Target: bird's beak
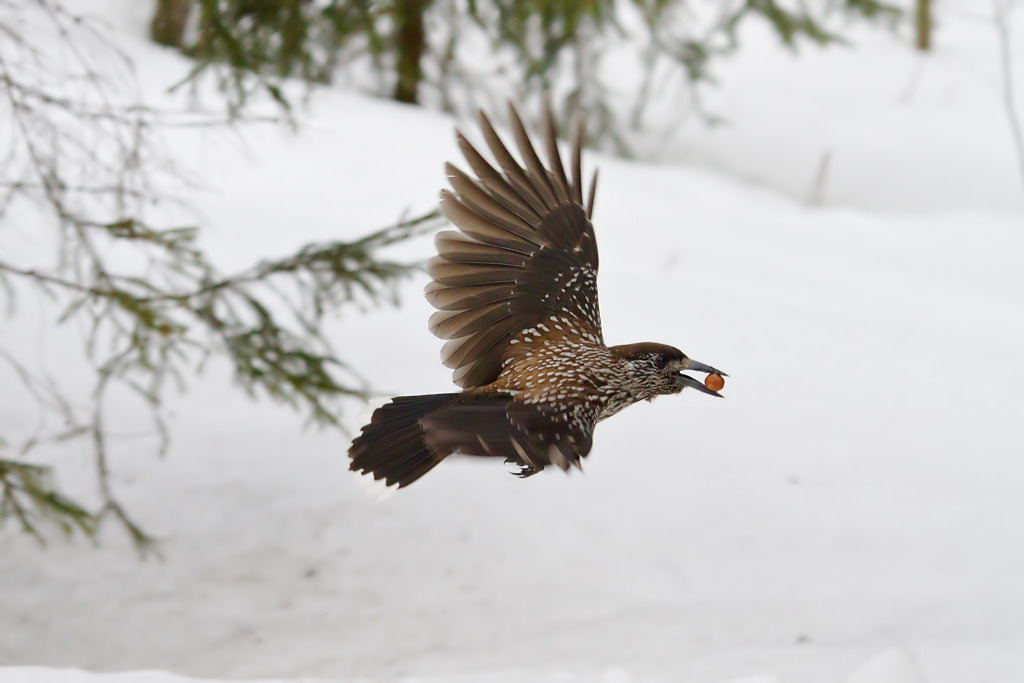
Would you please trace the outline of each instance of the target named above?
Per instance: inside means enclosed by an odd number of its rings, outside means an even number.
[[[700,381],[688,375],[680,373],[679,380],[681,386],[694,388],[704,393],[718,397],[724,397],[719,392],[709,389]],[[711,366],[687,358],[687,365],[685,369],[728,377],[727,374]]]

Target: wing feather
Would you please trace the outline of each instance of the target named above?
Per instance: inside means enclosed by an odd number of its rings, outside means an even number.
[[[501,140],[484,112],[480,111],[479,115],[481,128],[488,146],[504,172],[506,181],[516,194],[529,205],[540,217],[547,211],[547,205],[534,188],[525,170],[514,158],[511,153]]]
[[[429,260],[427,266],[428,273],[434,278],[434,284],[428,286],[442,285],[450,287],[458,287],[489,284],[507,283],[516,284],[517,274],[521,269],[510,267],[495,266],[467,263],[449,262],[439,256]]]
[[[469,336],[509,316],[507,305],[502,302],[498,302],[462,311],[439,311],[430,316],[429,327],[434,334],[440,337],[449,339]]]
[[[598,257],[595,234],[589,217],[595,197],[591,186],[586,209],[583,204],[582,163],[583,126],[579,122],[571,144],[571,182],[559,153],[554,118],[549,107],[545,113],[543,142],[550,168],[545,168],[517,111],[510,109],[511,130],[523,163],[517,162],[484,113],[480,113],[481,130],[497,167],[482,156],[458,131],[457,141],[476,179],[451,164],[445,166],[453,190],[441,192],[441,209],[460,232],[444,231],[435,238],[438,254],[426,267],[433,280],[426,288],[427,299],[440,311],[431,317],[430,329],[447,342],[442,352],[443,363],[454,370],[453,380],[465,389],[493,383],[515,336],[555,315],[573,317],[582,333],[600,342],[602,336],[596,284]],[[560,450],[553,457],[564,457]]]
[[[586,209],[586,215],[588,219],[591,219],[593,215],[596,192],[598,181],[598,171],[596,168],[592,177]]]
[[[540,246],[533,240],[508,230],[481,216],[472,211],[447,190],[443,190],[440,205],[442,212],[466,234],[482,242],[527,254],[532,253],[532,247]]]
[[[524,267],[529,254],[480,243],[454,231],[442,231],[434,238],[439,254],[444,253],[444,259],[451,262],[514,266],[520,268]]]
[[[573,199],[576,204],[583,206],[583,196],[582,191],[583,187],[582,176],[582,149],[584,145],[585,127],[582,118],[578,118],[575,127],[575,132],[573,136],[571,158],[572,156],[572,181]]]
[[[474,285],[463,287],[446,287],[432,283],[436,288],[432,290],[428,287],[426,294],[428,299],[432,305],[442,311],[459,310],[465,310],[492,303],[510,300],[513,294],[513,287],[507,283],[491,285]]]
[[[549,163],[553,171],[555,178],[553,186],[558,197],[559,203],[568,203],[574,200],[570,198],[571,187],[565,173],[557,145],[557,128],[552,110],[549,103],[545,110],[545,122],[546,134],[545,138]]]
[[[534,224],[529,223],[517,214],[498,203],[481,187],[452,164],[446,164],[450,183],[457,194],[460,202],[467,208],[487,220],[539,247],[537,232],[539,220]]]
[[[548,177],[548,172],[544,167],[531,142],[521,119],[515,109],[510,102],[509,107],[509,113],[513,134],[521,156],[524,160],[528,171],[527,176],[530,180],[530,184],[542,198],[547,208],[558,204],[553,188]]]
[[[509,182],[473,147],[460,131],[456,131],[456,136],[459,147],[474,173],[478,176],[482,185],[486,188],[496,202],[513,211],[532,224],[540,221],[540,216],[530,204],[516,193]]]
[[[496,344],[503,343],[511,334],[513,325],[511,319],[506,324],[496,325],[468,337],[457,338],[445,343],[442,350],[442,362],[446,367],[457,369],[470,365],[477,360]]]

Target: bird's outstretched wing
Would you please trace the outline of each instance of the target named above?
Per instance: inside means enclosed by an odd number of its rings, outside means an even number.
[[[521,332],[550,322],[551,318],[571,320],[571,327],[596,342],[603,342],[597,292],[598,251],[591,218],[597,177],[595,172],[585,208],[581,173],[582,123],[577,124],[571,155],[571,178],[567,176],[559,155],[552,112],[546,107],[545,145],[550,168],[543,165],[516,110],[510,104],[510,118],[515,141],[524,164],[517,162],[482,111],[479,118],[483,134],[500,170],[487,161],[458,131],[457,141],[476,179],[447,163],[446,168],[453,191],[442,191],[441,209],[459,231],[444,231],[437,236],[438,255],[427,266],[433,281],[426,287],[427,298],[439,311],[430,318],[430,331],[447,341],[442,352],[443,363],[454,370],[454,382],[465,389],[485,385],[496,380],[510,342]]]

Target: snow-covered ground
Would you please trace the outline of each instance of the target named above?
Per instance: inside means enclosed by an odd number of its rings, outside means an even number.
[[[798,200],[890,213],[967,209],[1024,211],[1024,193],[1005,106],[999,47],[992,18],[993,3],[975,0],[942,1],[934,38],[936,49],[926,56],[906,48],[912,37],[897,41],[887,32],[862,26],[850,28],[851,48],[837,47],[825,50],[804,46],[797,53],[775,48],[767,27],[752,24],[744,35],[744,49],[714,69],[722,86],[703,90],[705,109],[726,119],[725,124],[709,128],[691,123],[668,135],[653,135],[637,150],[644,156],[667,163],[695,164],[720,171],[752,185],[770,187]],[[1018,10],[1013,68],[1019,83],[1024,66],[1024,30]]]
[[[159,671],[140,671],[100,674],[74,669],[56,669],[41,667],[0,667],[0,682],[5,683],[202,683],[196,679]],[[622,669],[613,668],[591,675],[583,675],[561,672],[546,675],[534,673],[527,675],[515,672],[476,674],[468,676],[418,676],[402,679],[402,683],[521,683],[526,680],[532,683],[642,683],[639,679]],[[844,683],[924,683],[920,670],[910,655],[902,648],[891,648],[872,657],[843,679]],[[757,675],[731,679],[721,683],[781,683],[775,676]],[[288,679],[254,681],[250,683],[285,683]],[[644,681],[665,680],[649,678]]]
[[[1024,279],[1024,196],[999,98],[921,96],[910,109],[891,90],[916,78],[911,68],[851,51],[795,62],[784,92],[747,85],[780,76],[771,53],[742,57],[719,94],[733,133],[684,132],[696,159],[711,166],[634,163],[590,154],[585,164],[602,168],[595,220],[600,245],[602,314],[609,343],[660,340],[731,373],[724,401],[687,393],[632,408],[599,427],[585,476],[548,473],[520,482],[491,462],[451,459],[419,483],[380,504],[368,498],[347,473],[346,444],[337,434],[303,431],[300,418],[272,405],[249,403],[215,363],[186,395],[172,398],[172,452],[159,461],[134,439],[115,443],[116,492],[143,525],[161,539],[162,558],[141,561],[114,527],[106,530],[100,547],[55,538],[44,549],[9,525],[0,531],[0,665],[0,682],[169,683],[182,679],[157,673],[99,677],[74,671],[161,670],[207,678],[457,681],[891,683],[1017,683],[1024,678]],[[314,98],[308,124],[298,135],[270,129],[250,129],[243,153],[235,139],[181,136],[173,141],[182,165],[203,170],[214,189],[191,200],[213,227],[205,242],[227,269],[286,252],[309,240],[351,236],[432,204],[443,181],[442,162],[457,157],[449,119],[442,115],[344,93],[324,92]],[[341,321],[333,328],[340,349],[380,390],[412,394],[450,390],[449,374],[436,359],[440,345],[427,331],[421,278],[404,288],[403,306]],[[0,328],[0,346],[37,360],[58,377],[77,377],[73,335],[25,306]],[[975,80],[994,88],[998,64],[977,66],[991,44],[950,15],[942,28],[954,43],[941,47],[918,81],[923,93],[932,78],[969,93]],[[805,206],[800,179],[826,138],[837,150],[822,208]],[[139,55],[142,80],[166,84],[183,63],[138,42],[129,30],[124,43]],[[73,491],[87,489],[91,467],[84,449],[42,454],[60,460],[59,481]],[[31,405],[13,390],[0,393],[0,431],[8,435],[35,418]],[[849,81],[824,77],[841,59],[864,96],[857,116],[844,106]],[[828,137],[805,106],[837,103]],[[117,428],[132,433],[137,411],[126,409]],[[743,113],[773,111],[757,128]],[[890,54],[901,54],[893,38],[880,38]],[[13,237],[26,250],[28,230]]]

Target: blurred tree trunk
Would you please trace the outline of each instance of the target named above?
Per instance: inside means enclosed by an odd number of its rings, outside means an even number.
[[[157,0],[157,6],[150,27],[150,35],[152,40],[159,44],[177,48],[181,48],[185,28],[192,4],[192,0]]]
[[[419,84],[422,79],[421,59],[426,49],[426,39],[424,27],[424,15],[432,0],[397,0],[396,7],[395,47],[397,55],[397,82],[394,99],[402,102],[413,103],[417,102]]]
[[[931,46],[932,19],[931,14],[931,0],[916,0],[916,46],[918,50],[925,51],[930,50]]]

